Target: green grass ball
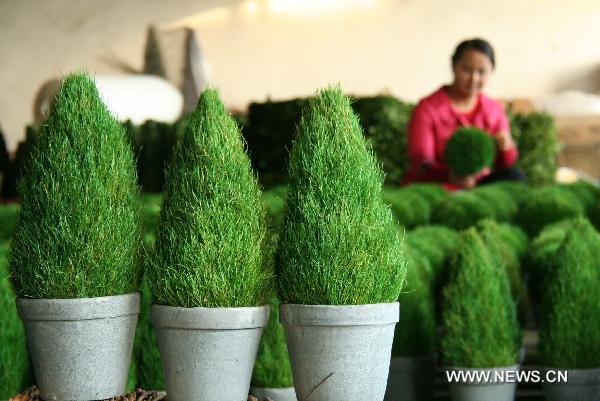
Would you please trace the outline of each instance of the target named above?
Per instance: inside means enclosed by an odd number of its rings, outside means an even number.
[[[463,127],[456,130],[447,142],[445,150],[445,160],[451,171],[460,177],[468,176],[480,172],[483,168],[491,166],[494,161],[496,150],[494,139],[484,131],[476,128],[468,127]]]

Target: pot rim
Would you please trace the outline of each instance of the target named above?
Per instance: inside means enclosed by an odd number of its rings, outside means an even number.
[[[197,307],[189,308],[152,304],[150,312],[152,323],[156,329],[180,329],[213,330],[228,330],[251,329],[261,328],[267,325],[270,312],[270,305],[266,305],[249,307],[216,307],[212,308],[202,307]]]
[[[391,303],[365,304],[363,305],[315,305],[293,304],[282,303],[280,306],[280,321],[282,324],[306,326],[371,326],[395,324],[399,321],[400,313],[400,302],[393,302]]]
[[[21,298],[16,298],[16,304],[20,318],[24,321],[71,321],[105,319],[139,314],[141,296],[139,292],[134,293],[100,297],[84,298],[58,299],[43,299]]]

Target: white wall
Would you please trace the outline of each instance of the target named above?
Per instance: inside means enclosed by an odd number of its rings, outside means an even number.
[[[106,0],[102,1],[52,0],[1,0],[0,5],[0,123],[14,146],[23,133],[24,124],[31,120],[31,109],[35,92],[46,79],[84,66],[91,72],[112,73],[120,71],[109,59],[121,61],[141,69],[145,29],[148,23],[155,23],[163,31],[189,25],[198,31],[212,72],[212,82],[219,87],[228,106],[241,109],[249,102],[309,95],[318,87],[339,82],[347,92],[366,96],[387,90],[400,98],[414,101],[450,79],[449,58],[457,42],[467,37],[480,36],[489,39],[497,51],[497,70],[487,92],[496,97],[535,97],[565,89],[600,91],[600,2],[596,0],[452,0],[215,0],[211,1],[177,0]]]

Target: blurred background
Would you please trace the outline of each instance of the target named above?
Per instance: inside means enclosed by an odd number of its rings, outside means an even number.
[[[394,0],[206,0],[202,1],[182,0],[75,1],[3,0],[0,4],[0,46],[3,72],[0,76],[0,120],[11,150],[24,135],[23,125],[33,122],[33,103],[44,83],[76,69],[85,69],[92,73],[133,76],[144,72],[144,50],[148,41],[148,28],[154,25],[157,44],[168,81],[181,88],[183,63],[192,63],[201,73],[200,84],[208,82],[220,88],[225,103],[233,109],[244,110],[249,102],[311,95],[317,87],[339,82],[348,93],[370,95],[387,92],[407,101],[416,101],[450,79],[450,56],[458,41],[469,37],[480,36],[490,41],[497,52],[497,70],[487,93],[501,99],[542,98],[568,90],[596,93],[600,90],[600,48],[596,45],[600,32],[600,4],[593,0],[535,0],[531,1],[505,0],[476,1]],[[182,60],[187,32],[193,32],[198,52]]]

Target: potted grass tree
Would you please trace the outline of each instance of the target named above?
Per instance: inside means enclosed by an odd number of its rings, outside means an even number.
[[[545,397],[549,401],[583,401],[598,400],[600,393],[600,322],[597,318],[600,314],[600,303],[597,298],[600,293],[600,270],[597,265],[600,260],[600,236],[585,218],[577,218],[567,231],[564,239],[554,256],[553,267],[546,280],[543,297],[543,310],[540,326],[539,354],[541,363],[546,369],[546,379],[543,385]],[[557,379],[558,371],[567,371],[566,381]]]
[[[450,268],[450,278],[444,290],[442,317],[443,336],[441,342],[443,362],[447,367],[447,378],[450,383],[450,391],[453,401],[512,401],[515,395],[516,381],[506,376],[518,370],[518,353],[520,346],[520,331],[517,322],[515,305],[513,301],[506,271],[497,265],[497,259],[491,256],[484,242],[474,227],[461,233],[462,245],[453,259]],[[470,378],[457,378],[461,372],[472,372]]]
[[[39,141],[27,163],[19,188],[22,203],[10,249],[10,276],[17,298],[18,313],[23,321],[37,384],[42,398],[48,400],[93,400],[109,398],[125,392],[136,324],[140,307],[139,284],[139,260],[140,241],[138,189],[133,155],[121,126],[102,102],[92,79],[84,73],[75,73],[65,77],[53,108],[41,130]]]
[[[385,401],[424,401],[432,398],[436,360],[436,332],[435,309],[431,289],[431,284],[428,279],[430,266],[426,258],[413,249],[408,248],[406,252],[408,261],[405,291],[400,296],[399,300],[402,306],[402,319],[396,326],[392,349],[392,355]]]
[[[349,100],[338,87],[320,90],[309,102],[303,113],[289,161],[289,183],[282,229],[279,240],[276,264],[278,291],[281,300],[280,315],[288,344],[296,393],[299,400],[309,398],[313,401],[384,400],[395,323],[399,320],[399,306],[397,300],[405,279],[406,269],[401,239],[390,210],[382,199],[383,174],[363,136],[357,118],[352,111]]]
[[[250,393],[262,400],[267,397],[273,400],[280,401],[296,401],[296,397],[294,388],[290,363],[285,335],[283,327],[279,321],[279,307],[280,303],[276,296],[273,296],[270,301],[271,310],[268,324],[264,329],[252,376]]]
[[[268,323],[269,298],[273,290],[273,271],[265,209],[256,177],[252,170],[238,127],[232,117],[226,112],[216,88],[203,91],[167,171],[164,198],[160,214],[156,239],[147,277],[153,299],[151,319],[156,331],[167,394],[171,401],[239,400],[247,398],[253,368],[263,327]]]

